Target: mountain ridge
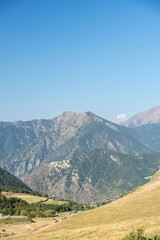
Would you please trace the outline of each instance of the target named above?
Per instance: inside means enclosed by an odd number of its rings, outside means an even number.
[[[33,164],[38,166],[39,162],[44,161],[48,162],[50,157],[56,160],[62,160],[71,155],[78,155],[94,147],[102,147],[110,150],[119,151],[125,153],[131,153],[135,154],[139,152],[147,152],[147,147],[139,142],[133,136],[131,137],[127,129],[99,117],[90,112],[80,114],[76,113],[64,112],[63,114],[53,119],[47,120],[35,120],[24,122],[17,122],[13,124],[0,125],[0,137],[1,149],[0,154],[3,161],[1,161],[1,166],[7,168],[10,162],[9,170],[18,176],[21,176],[15,172],[19,164],[17,165],[12,164],[13,162],[17,163],[18,159],[22,159],[21,164],[25,161],[22,173],[23,174],[25,166],[29,168],[27,171],[31,169]],[[34,154],[34,162],[28,159],[33,159]],[[55,157],[53,155],[54,152]]]
[[[123,122],[120,123],[121,125],[132,128],[137,127],[143,125],[155,123],[160,123],[160,105],[153,107],[145,111],[139,113],[133,116],[127,120]]]
[[[52,184],[54,183],[53,179],[54,173],[54,164],[64,163],[65,165],[67,160],[74,162],[76,158],[79,162],[79,156],[86,154],[94,149],[103,149],[106,151],[112,151],[123,154],[136,156],[141,153],[153,152],[160,150],[159,144],[160,140],[160,134],[156,135],[160,130],[160,126],[156,125],[154,131],[150,128],[145,129],[141,126],[137,128],[132,129],[113,123],[98,116],[91,112],[79,113],[69,112],[67,111],[56,117],[51,119],[45,119],[26,121],[17,121],[13,123],[0,123],[0,166],[8,170],[19,178],[24,179],[29,182],[33,175],[39,173],[39,175],[44,177],[44,184],[42,184],[43,188],[39,190],[37,183],[35,183],[34,189],[43,192],[47,192],[48,188],[52,189],[48,176],[50,176]],[[66,171],[66,176],[62,176],[61,171],[59,177],[56,181],[60,183],[60,179],[64,180],[58,185],[57,189],[64,187],[62,192],[64,195],[64,188],[68,191],[64,183],[70,184],[70,176]],[[84,187],[82,182],[77,184],[77,194],[85,188],[88,188],[88,192],[96,193],[100,196],[101,193],[94,189],[87,180]],[[47,176],[47,171],[51,170],[52,174]],[[65,198],[68,196],[72,198],[74,194],[72,190],[72,196],[68,194]],[[92,164],[91,159],[89,158],[85,160],[88,161]],[[100,186],[103,180],[101,177],[99,184]],[[75,183],[71,188],[75,189]],[[84,164],[81,170],[85,169]],[[71,168],[68,172],[72,173]],[[77,166],[75,162],[73,166]],[[109,158],[108,163],[111,161]],[[63,178],[66,177],[67,181]]]

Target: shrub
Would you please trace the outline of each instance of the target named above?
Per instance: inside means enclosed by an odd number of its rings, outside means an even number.
[[[48,198],[49,197],[48,194],[47,195],[46,193],[42,196]]]
[[[160,240],[160,236],[159,235],[155,235],[151,237],[146,237],[144,234],[144,230],[141,228],[139,228],[135,231],[130,232],[127,236],[122,239],[125,240]]]
[[[43,211],[37,211],[37,217],[45,217],[45,215]]]
[[[32,218],[35,218],[36,214],[36,212],[35,211],[31,211],[30,214]]]
[[[27,216],[29,214],[27,210],[21,210],[20,215],[23,216]]]
[[[53,210],[48,210],[44,212],[45,216],[48,217],[54,217],[55,215],[55,211]]]

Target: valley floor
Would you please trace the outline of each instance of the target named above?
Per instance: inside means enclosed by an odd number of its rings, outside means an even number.
[[[112,224],[106,224],[99,226],[84,226],[82,229],[79,225],[79,228],[70,229],[64,228],[66,227],[61,228],[63,224],[62,222],[56,223],[56,227],[52,224],[54,220],[50,219],[36,219],[36,223],[21,224],[9,226],[9,227],[4,226],[0,228],[0,232],[2,229],[6,229],[6,233],[13,233],[17,234],[9,237],[5,237],[4,239],[21,240],[49,240],[77,240],[81,239],[86,240],[84,239],[104,240],[108,239],[111,240],[115,240],[122,239],[128,232],[136,229],[140,226],[144,228],[147,235],[154,233],[160,233],[160,216],[156,217],[151,217],[140,219],[125,221],[120,222]],[[32,230],[37,229],[34,231]]]
[[[9,239],[16,239],[20,237],[20,239],[24,239],[24,238],[28,239],[30,238],[29,236],[35,232],[38,233],[45,229],[46,229],[63,220],[73,215],[74,215],[74,213],[66,212],[64,213],[62,213],[55,217],[45,218],[35,218],[34,217],[33,222],[27,222],[27,217],[21,217],[23,216],[17,217],[0,217],[0,238]],[[8,220],[10,222],[7,224],[4,222]]]

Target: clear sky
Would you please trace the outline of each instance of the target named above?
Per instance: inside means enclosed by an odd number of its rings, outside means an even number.
[[[116,120],[117,115],[124,114],[128,118],[137,113],[160,104],[160,0],[0,0],[0,121],[25,120],[54,117],[65,111],[83,112],[90,111],[104,118],[112,121]]]

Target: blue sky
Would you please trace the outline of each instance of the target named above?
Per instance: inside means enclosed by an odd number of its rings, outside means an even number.
[[[117,115],[123,113],[128,118],[137,113],[160,104],[160,4],[158,0],[63,0],[0,0],[0,121],[25,120],[54,117],[65,111],[71,111],[80,112],[91,111],[100,116],[112,121],[116,120]]]

